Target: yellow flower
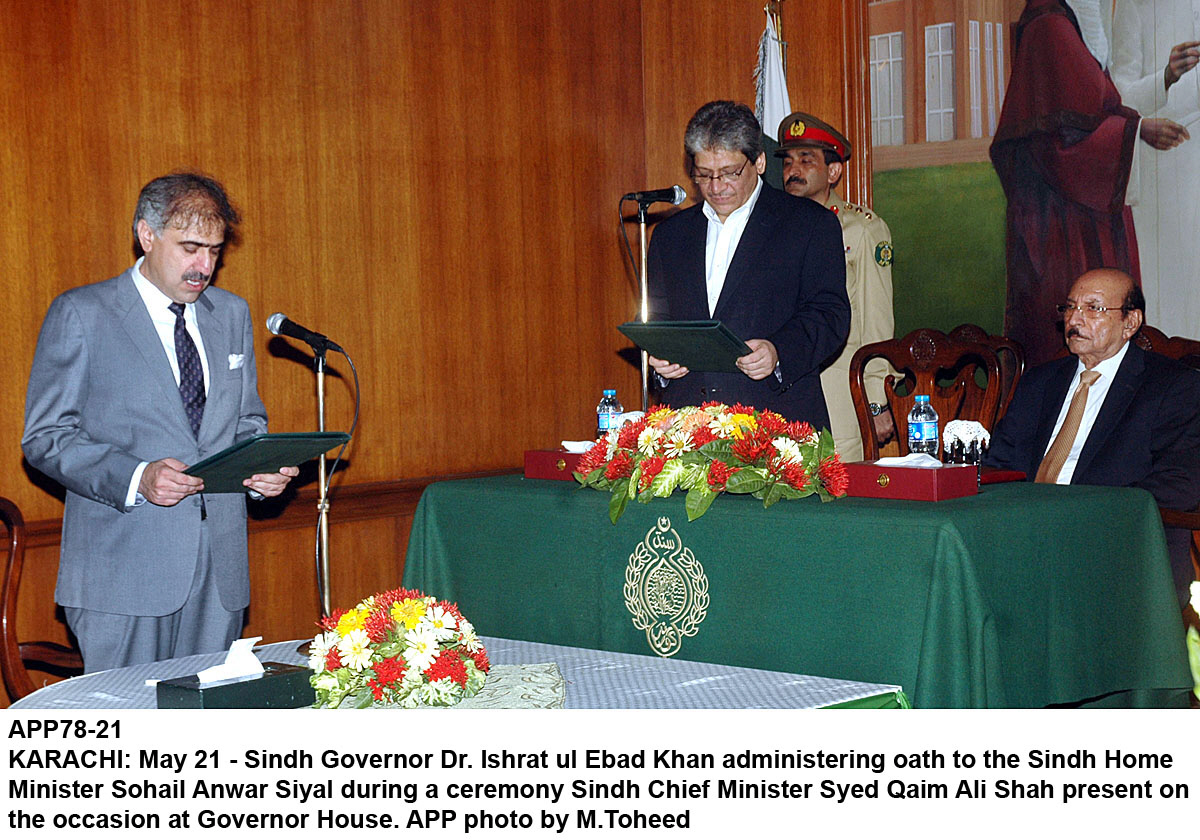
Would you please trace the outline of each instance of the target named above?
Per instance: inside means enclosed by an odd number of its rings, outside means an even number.
[[[340,636],[344,637],[354,630],[365,628],[365,622],[369,614],[366,610],[353,609],[348,611],[338,620],[337,631]]]
[[[424,615],[426,611],[426,605],[424,599],[407,599],[403,601],[394,603],[391,608],[391,617],[398,623],[403,623],[407,630],[412,630]]]

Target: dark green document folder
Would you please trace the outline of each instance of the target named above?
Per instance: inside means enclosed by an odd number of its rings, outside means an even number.
[[[751,349],[718,320],[694,321],[627,322],[618,326],[619,330],[652,356],[685,366],[693,371],[737,373],[736,360],[740,357],[749,354]]]
[[[242,493],[248,489],[241,482],[254,475],[278,472],[281,467],[299,465],[348,441],[350,437],[346,432],[314,432],[310,433],[281,433],[256,435],[233,445],[220,452],[189,467],[184,473],[202,478],[205,482],[204,493]]]

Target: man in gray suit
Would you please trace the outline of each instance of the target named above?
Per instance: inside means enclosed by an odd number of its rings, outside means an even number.
[[[53,301],[42,327],[28,384],[23,449],[29,463],[67,488],[56,598],[78,640],[88,672],[225,648],[240,635],[249,589],[245,494],[204,494],[203,482],[182,470],[244,438],[267,431],[266,412],[258,394],[249,310],[244,299],[209,285],[226,242],[234,239],[239,218],[220,183],[196,173],[175,173],[151,181],[142,189],[134,216],[134,235],[143,256],[123,275],[69,290]],[[297,468],[246,479],[247,491],[264,496],[279,495]]]

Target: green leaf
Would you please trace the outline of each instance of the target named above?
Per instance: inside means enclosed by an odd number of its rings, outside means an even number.
[[[699,451],[714,460],[721,460],[727,463],[733,460],[732,442],[727,440],[714,440],[704,445]]]
[[[747,467],[741,469],[729,477],[725,487],[728,492],[741,494],[754,493],[764,488],[767,483],[765,468]]]
[[[707,475],[708,469],[707,462],[700,464],[690,464],[685,467],[683,477],[680,482],[680,488],[686,490],[690,490],[702,483],[707,485]]]
[[[823,460],[835,454],[836,450],[833,437],[831,433],[828,429],[822,429],[820,433],[817,447],[819,460]]]
[[[763,498],[764,508],[768,508],[776,503],[784,497],[783,488],[787,488],[786,484],[782,482],[774,482],[768,489]]]
[[[609,512],[610,520],[614,525],[624,512],[629,500],[628,489],[628,479],[622,479],[614,483],[612,492],[609,503]]]
[[[719,494],[712,490],[705,484],[695,486],[687,493],[685,507],[689,521],[693,521],[703,515],[711,505],[713,501]]]
[[[685,465],[677,458],[666,461],[661,472],[652,480],[650,488],[655,496],[664,498],[670,496],[680,485],[685,475]]]

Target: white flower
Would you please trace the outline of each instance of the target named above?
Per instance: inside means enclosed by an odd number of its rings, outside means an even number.
[[[369,666],[372,658],[372,651],[370,639],[366,631],[362,629],[354,629],[341,638],[337,645],[342,663],[354,670],[363,670]]]
[[[690,436],[678,431],[673,433],[668,437],[664,447],[664,455],[669,458],[677,457],[691,450],[691,441]]]
[[[639,451],[647,455],[651,455],[657,447],[657,443],[661,436],[660,430],[652,427],[646,427],[639,435],[637,443]]]
[[[730,413],[722,412],[713,419],[709,424],[709,429],[720,438],[728,439],[733,437],[735,432],[739,429],[739,425]]]
[[[781,436],[773,440],[773,444],[782,459],[786,463],[803,463],[803,458],[798,443],[785,436]]]
[[[473,653],[478,651],[481,647],[479,640],[474,627],[468,620],[464,619],[459,622],[458,628],[461,635],[461,643],[468,651]]]
[[[329,650],[338,644],[339,635],[334,631],[317,634],[310,645],[308,664],[310,669],[316,672],[323,671]]]
[[[409,667],[419,673],[425,671],[433,662],[440,651],[437,638],[431,627],[427,624],[422,623],[405,635],[405,642],[406,646],[403,656]]]
[[[442,606],[432,606],[420,620],[418,624],[418,629],[423,626],[429,628],[439,642],[454,637],[457,624],[455,617]]]

